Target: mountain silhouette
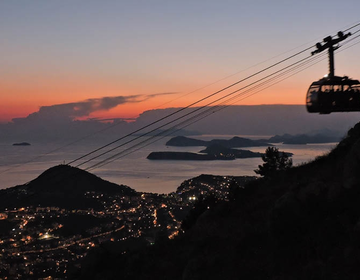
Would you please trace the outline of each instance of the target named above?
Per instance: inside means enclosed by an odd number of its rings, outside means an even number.
[[[0,204],[2,209],[15,206],[17,207],[36,206],[54,206],[66,208],[77,209],[97,208],[102,207],[96,200],[87,200],[84,195],[87,192],[130,195],[136,195],[136,191],[126,186],[113,183],[104,180],[92,174],[78,168],[72,167],[68,165],[58,165],[47,170],[38,177],[30,182],[26,184],[2,190],[0,190]]]

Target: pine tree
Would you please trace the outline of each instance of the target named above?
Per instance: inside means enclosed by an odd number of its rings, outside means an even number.
[[[292,165],[292,159],[289,159],[288,155],[287,154],[283,152],[279,152],[279,150],[275,147],[268,147],[265,152],[265,153],[262,157],[262,161],[263,159],[264,163],[263,165],[258,165],[259,169],[254,170],[255,173],[260,175],[264,177],[271,177],[278,171],[282,171],[288,169],[293,166]]]

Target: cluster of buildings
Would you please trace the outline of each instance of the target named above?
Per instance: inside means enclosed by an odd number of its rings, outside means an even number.
[[[80,267],[83,260],[89,252],[101,244],[114,242],[127,245],[119,247],[123,255],[133,244],[125,242],[141,239],[149,245],[154,244],[159,236],[173,239],[181,230],[181,223],[195,203],[199,195],[205,195],[210,192],[215,194],[221,199],[227,199],[232,178],[228,177],[217,176],[210,178],[200,177],[186,181],[178,188],[177,192],[164,195],[149,193],[139,193],[131,196],[93,192],[84,192],[83,200],[97,200],[103,207],[99,209],[63,209],[53,206],[30,206],[21,208],[5,209],[0,213],[0,279],[65,279]]]

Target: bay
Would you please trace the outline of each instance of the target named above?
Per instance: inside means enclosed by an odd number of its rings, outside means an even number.
[[[99,168],[88,170],[92,173],[106,180],[119,184],[127,185],[138,191],[164,193],[173,192],[185,180],[203,174],[244,176],[242,175],[255,175],[254,170],[262,162],[261,158],[238,159],[230,161],[178,161],[170,160],[162,161],[145,159],[151,151],[179,151],[198,152],[204,147],[168,147],[164,144],[172,137],[165,137],[157,142],[136,151]],[[0,143],[0,189],[6,188],[25,183],[35,178],[47,169],[56,165],[67,163],[105,144],[97,142],[88,141],[74,144],[64,147],[64,143],[49,143],[45,144],[34,143],[30,146],[12,146],[12,143]],[[294,145],[275,144],[280,150],[293,153],[293,161],[294,165],[310,161],[320,155],[328,153],[338,143]],[[124,146],[79,167],[85,169],[109,156],[114,155],[128,146]],[[230,139],[232,135],[204,135],[193,137],[201,140],[222,139]],[[264,152],[267,147],[251,147],[245,148],[255,152]],[[73,167],[96,155],[95,153],[72,164]],[[269,136],[257,136],[247,135],[242,137],[254,139],[269,138]],[[111,149],[114,145],[106,148]],[[56,151],[59,147],[63,147]]]

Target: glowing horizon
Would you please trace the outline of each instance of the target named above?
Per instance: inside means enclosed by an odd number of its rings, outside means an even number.
[[[347,9],[346,1],[324,6],[325,0],[311,4],[311,10],[305,2],[295,2],[290,5],[281,3],[271,3],[262,0],[258,3],[234,3],[230,5],[217,1],[185,1],[170,3],[161,0],[155,3],[144,3],[109,1],[105,4],[89,1],[85,5],[68,1],[46,3],[38,0],[30,2],[0,2],[2,45],[1,51],[0,82],[0,123],[8,122],[15,118],[23,118],[38,111],[40,107],[69,103],[104,97],[149,95],[172,92],[178,94],[170,96],[158,96],[142,102],[122,104],[108,110],[100,110],[82,118],[133,118],[147,110],[170,107],[184,107],[219,89],[256,72],[299,51],[320,41],[328,35],[334,34],[341,29],[345,30],[359,20],[355,6],[360,4],[351,2],[352,9]],[[276,104],[305,104],[305,94],[310,84],[327,73],[327,59],[317,65],[268,89],[237,103],[241,105]],[[336,74],[360,79],[360,71],[357,67],[359,58],[358,46],[349,49],[341,48],[335,59]],[[348,16],[344,18],[336,16],[343,11]]]

